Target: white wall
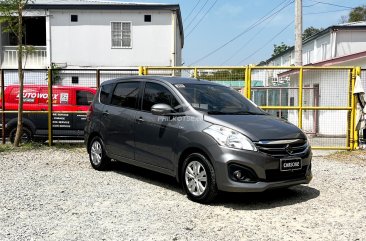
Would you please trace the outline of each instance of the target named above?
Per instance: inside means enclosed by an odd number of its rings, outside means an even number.
[[[317,38],[314,44],[315,48],[314,55],[314,62],[319,62],[330,59],[331,58],[331,54],[330,33],[326,33],[328,34],[322,36],[322,37]],[[323,59],[322,52],[322,47],[323,43],[326,49],[324,58]]]
[[[171,11],[104,11],[82,10],[67,11],[57,10],[50,10],[51,40],[52,62],[59,63],[67,63],[68,67],[76,66],[85,67],[118,67],[141,66],[145,65],[150,66],[169,66],[171,63],[172,40]],[[132,21],[132,48],[124,49],[111,49],[111,21]],[[70,14],[78,14],[78,22],[70,22]],[[152,14],[152,22],[144,22],[144,14]]]
[[[366,51],[366,31],[364,30],[342,30],[337,32],[336,47],[337,45],[336,53],[336,57],[339,57],[356,53]]]
[[[181,66],[182,64],[182,43],[180,34],[179,23],[177,18],[176,23],[176,52],[176,66]]]

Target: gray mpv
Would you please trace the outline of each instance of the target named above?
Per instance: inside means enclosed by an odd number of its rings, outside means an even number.
[[[112,159],[124,162],[173,176],[181,183],[189,198],[194,201],[205,203],[212,201],[219,191],[238,192],[259,192],[274,188],[279,188],[309,183],[312,178],[311,165],[312,151],[306,136],[300,129],[285,120],[269,115],[233,89],[210,82],[187,78],[173,77],[138,76],[111,80],[102,83],[88,112],[85,130],[85,140],[92,167],[98,170],[106,169]]]

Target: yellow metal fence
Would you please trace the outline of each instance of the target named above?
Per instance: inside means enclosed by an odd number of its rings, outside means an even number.
[[[263,109],[300,127],[307,135],[314,149],[352,150],[358,147],[358,135],[355,129],[355,99],[353,95],[353,89],[356,76],[360,74],[359,68],[353,67],[300,67],[290,66],[284,67],[270,66],[245,66],[241,67],[140,67],[140,75],[159,75],[189,77],[211,81],[229,86],[239,91]]]
[[[361,74],[360,68],[354,67],[299,67],[289,66],[285,67],[251,66],[239,66],[233,67],[143,67],[132,69],[100,70],[84,69],[72,70],[68,69],[56,70],[24,70],[29,79],[38,79],[34,84],[44,84],[49,86],[49,99],[52,94],[52,85],[77,85],[98,88],[101,82],[106,80],[125,76],[138,75],[179,76],[211,81],[232,87],[240,92],[263,109],[298,126],[307,134],[314,149],[327,149],[352,150],[358,147],[358,133],[355,129],[355,123],[356,101],[353,94],[353,90],[356,76]],[[4,105],[4,90],[9,82],[13,83],[17,81],[16,70],[1,70],[0,97]],[[53,140],[52,121],[53,111],[42,111],[38,114],[48,114],[48,130],[49,144],[52,145]],[[14,113],[14,111],[7,111],[3,107],[0,111],[4,124],[4,115],[8,113]],[[362,80],[366,78],[366,70],[362,70]],[[6,141],[3,136],[3,143]],[[52,106],[48,108],[52,110]]]

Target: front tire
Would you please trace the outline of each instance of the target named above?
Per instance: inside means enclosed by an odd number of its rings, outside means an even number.
[[[106,154],[103,142],[100,137],[96,136],[92,140],[89,145],[89,157],[91,165],[94,169],[99,170],[97,171],[105,170],[109,167],[111,160]]]
[[[190,200],[201,203],[208,203],[212,201],[216,197],[218,193],[218,189],[217,189],[215,172],[213,167],[207,158],[203,155],[199,153],[192,153],[184,160],[182,169],[181,178],[183,184],[183,188],[187,194],[187,196]]]

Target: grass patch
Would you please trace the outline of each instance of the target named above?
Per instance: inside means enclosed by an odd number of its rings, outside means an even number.
[[[44,148],[45,146],[44,144],[35,142],[31,142],[31,143],[22,144],[18,147],[16,147],[12,144],[8,143],[9,144],[0,144],[0,153],[3,152],[13,152],[24,151],[37,149]]]
[[[86,146],[82,143],[55,143],[52,147],[59,149],[72,149],[79,148],[83,148]]]
[[[364,150],[357,150],[353,151],[340,151],[324,157],[329,160],[334,160],[342,162],[346,162],[357,163],[366,164],[366,151]]]
[[[33,142],[29,142],[31,143],[22,144],[18,147],[14,147],[13,145],[9,143],[5,144],[0,144],[0,153],[11,152],[22,152],[31,150],[44,149],[50,148],[63,149],[69,150],[74,149],[85,148],[85,147],[83,143],[56,143],[51,147],[49,147],[47,143]]]

